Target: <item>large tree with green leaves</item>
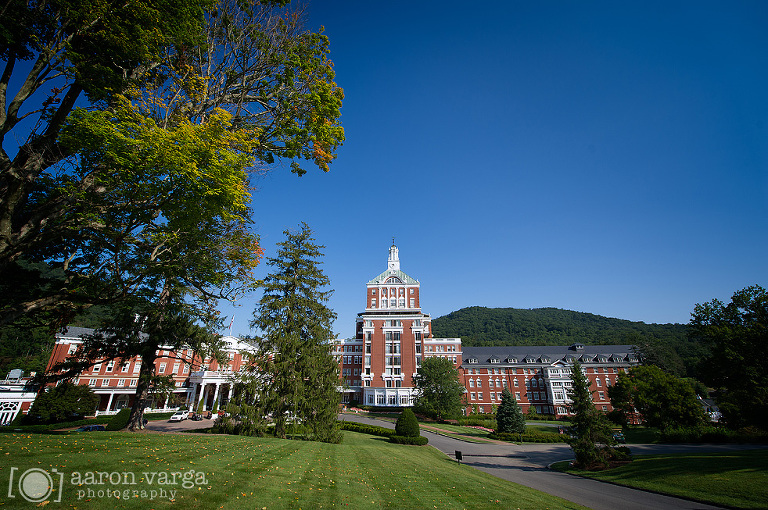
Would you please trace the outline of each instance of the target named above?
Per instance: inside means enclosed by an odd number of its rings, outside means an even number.
[[[516,400],[509,389],[506,387],[502,393],[502,400],[496,412],[496,418],[497,424],[496,433],[511,433],[520,434],[525,433],[526,421],[521,409]]]
[[[438,419],[451,418],[459,414],[462,404],[462,397],[465,391],[464,387],[459,381],[458,371],[449,358],[433,356],[424,358],[413,381],[418,393],[414,406],[416,412],[436,417]]]
[[[112,304],[157,286],[158,277],[209,303],[241,291],[253,264],[256,239],[248,231],[250,197],[247,171],[285,160],[297,174],[303,173],[302,159],[326,170],[344,136],[338,121],[343,93],[335,83],[326,36],[304,30],[302,13],[281,0],[266,2],[213,1],[116,3],[83,1],[10,2],[0,17],[0,51],[7,61],[0,77],[0,98],[5,107],[0,114],[0,278],[19,271],[19,263],[43,263],[59,272],[47,285],[34,285],[35,293],[19,294],[0,304],[0,321],[7,322],[38,311],[51,310],[64,318],[93,303]],[[217,246],[212,255],[227,254],[231,267],[222,271],[210,264],[201,270],[189,263],[190,252],[198,258]],[[16,82],[21,84],[15,95],[10,89]]]
[[[666,373],[656,366],[648,365],[631,368],[628,373],[620,373],[615,385],[609,387],[608,391],[615,414],[621,417],[625,423],[629,417],[637,413],[646,425],[662,429],[679,426],[690,427],[704,423],[704,413],[690,384],[686,381]]]
[[[768,358],[768,293],[762,286],[754,285],[735,292],[728,305],[716,299],[695,306],[689,326],[691,336],[705,342],[712,353],[702,361],[700,368],[700,379],[716,388],[718,405],[727,423],[734,427],[749,425],[765,428],[768,421],[768,373],[765,369],[764,360]]]
[[[30,423],[53,423],[76,419],[81,419],[93,413],[99,400],[97,395],[87,386],[73,384],[69,382],[64,382],[56,386],[48,388],[47,391],[43,391],[37,396],[26,417],[26,421]]]
[[[575,462],[580,468],[589,469],[605,467],[613,453],[611,446],[615,444],[612,428],[606,416],[596,408],[593,402],[589,382],[579,362],[575,361],[572,366],[571,371],[572,386],[568,391],[568,396],[570,400],[569,409],[574,415],[571,419],[572,424],[570,428],[571,438],[569,442],[575,456]]]
[[[272,269],[263,282],[263,295],[256,307],[251,325],[262,332],[258,357],[263,363],[257,368],[264,374],[262,391],[258,397],[265,412],[271,414],[275,424],[275,435],[285,438],[290,421],[301,423],[308,437],[325,442],[338,442],[340,438],[336,417],[340,400],[338,365],[331,351],[332,325],[337,315],[326,305],[332,291],[327,289],[330,281],[320,268],[323,246],[317,245],[307,224],[302,223],[298,231],[285,230],[286,240],[280,243],[276,257],[268,259],[267,263]]]

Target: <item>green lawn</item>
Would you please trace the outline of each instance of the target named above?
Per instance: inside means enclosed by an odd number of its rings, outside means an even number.
[[[18,468],[13,474],[19,480],[27,469],[35,468],[63,473],[62,503],[53,502],[59,492],[55,491],[47,508],[164,508],[176,506],[184,509],[237,508],[261,509],[288,508],[491,508],[496,509],[519,508],[581,508],[573,503],[502,480],[457,463],[429,446],[419,447],[389,444],[385,439],[346,431],[341,445],[286,440],[212,435],[194,435],[112,432],[93,432],[73,434],[0,434],[0,485],[8,486],[12,468]],[[15,499],[8,499],[4,490],[0,497],[0,507],[19,508],[23,503],[15,480]],[[101,485],[85,479],[86,472],[111,473],[115,485],[104,474]],[[183,488],[184,473],[200,473]],[[135,485],[117,484],[130,477],[136,476]],[[75,471],[80,473],[82,485],[72,484]],[[108,498],[105,491],[129,491]],[[149,500],[152,490],[156,491],[154,500]],[[161,497],[160,489],[165,489],[165,497]]]
[[[768,508],[768,450],[749,450],[727,453],[709,453],[639,456],[632,462],[624,466],[601,472],[587,472],[569,468],[566,463],[558,463],[555,468],[579,475],[624,485],[705,502],[739,508]]]

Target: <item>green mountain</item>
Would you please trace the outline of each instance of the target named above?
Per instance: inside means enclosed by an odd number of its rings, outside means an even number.
[[[432,332],[435,337],[461,337],[463,346],[540,345],[569,345],[575,342],[597,345],[602,344],[635,344],[648,360],[675,374],[682,376],[693,376],[697,362],[706,353],[706,349],[696,342],[688,339],[686,326],[681,324],[650,324],[606,317],[593,314],[553,308],[528,309],[469,307],[432,320]]]

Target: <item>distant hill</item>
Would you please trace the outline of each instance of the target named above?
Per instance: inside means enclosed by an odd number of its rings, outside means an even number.
[[[607,344],[627,344],[638,345],[648,358],[670,371],[679,375],[693,375],[696,363],[707,352],[701,345],[688,339],[685,324],[649,324],[554,308],[523,309],[505,308],[467,307],[432,320],[432,332],[435,337],[460,337],[464,346],[539,345],[569,345],[575,342],[594,345]]]

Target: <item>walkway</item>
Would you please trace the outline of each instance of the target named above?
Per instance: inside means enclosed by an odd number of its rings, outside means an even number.
[[[452,458],[457,450],[462,452],[464,464],[496,476],[579,504],[597,510],[642,510],[715,509],[719,507],[656,494],[548,470],[546,466],[553,462],[572,458],[570,447],[564,444],[529,444],[517,445],[508,443],[498,444],[470,443],[423,430],[422,435],[428,437],[429,444]],[[668,445],[630,445],[635,453],[655,453],[661,450],[669,454],[678,449]],[[345,413],[340,419],[394,428],[394,423]],[[683,450],[703,447],[684,445]]]

